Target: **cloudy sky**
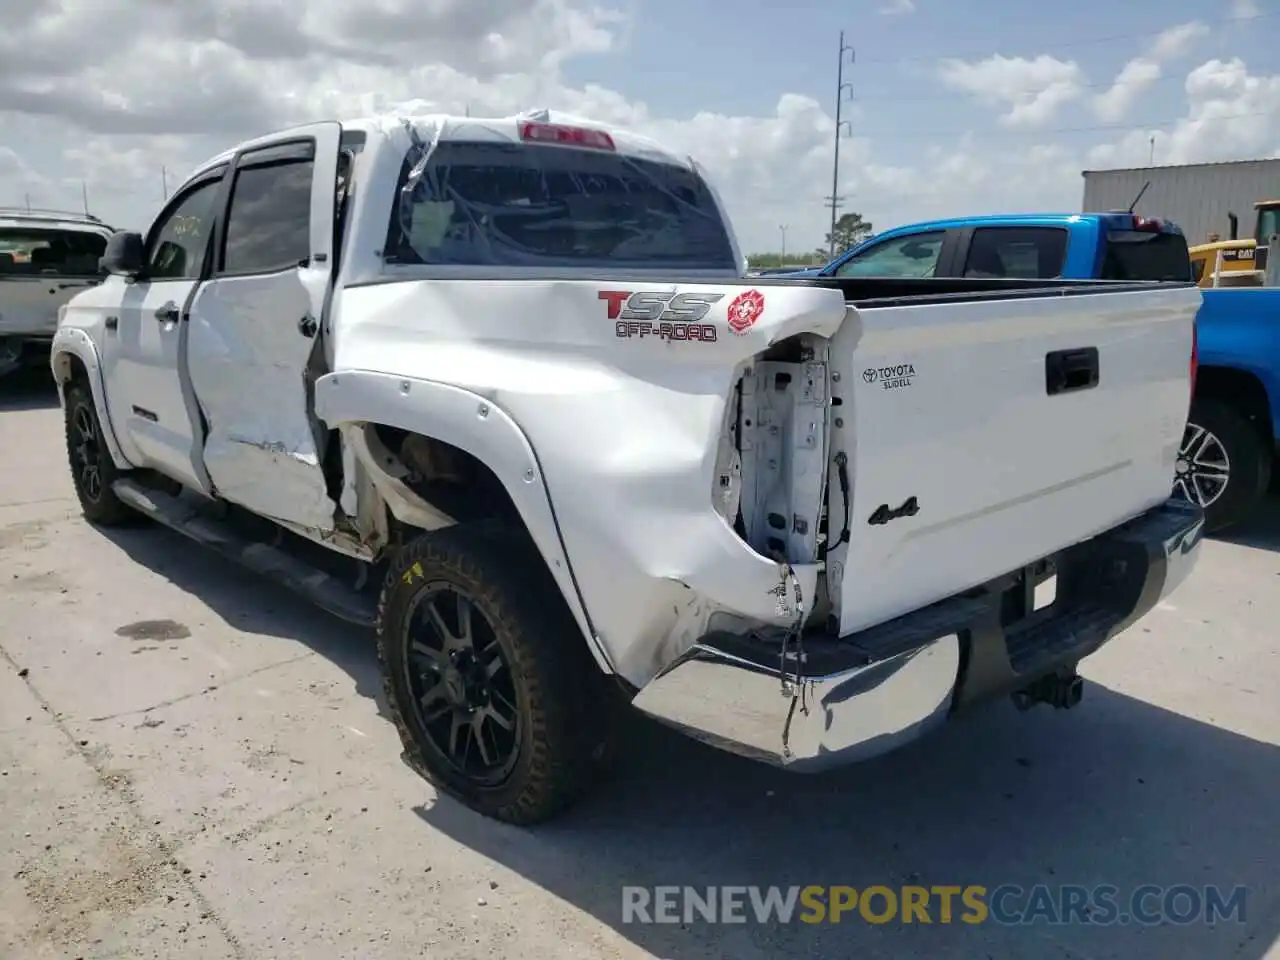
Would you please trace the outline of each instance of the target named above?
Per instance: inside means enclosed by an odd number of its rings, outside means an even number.
[[[637,128],[698,157],[714,174],[748,252],[778,249],[784,224],[790,250],[821,243],[829,213],[838,34],[844,28],[857,61],[845,71],[852,98],[844,104],[840,194],[879,229],[931,216],[1032,209],[1079,209],[1082,169],[1146,164],[1154,135],[1156,163],[1280,156],[1280,0],[1227,0],[1213,5],[1182,0],[1082,0],[1039,8],[1020,0],[794,0],[788,5],[757,0],[119,0],[46,0],[11,4],[0,40],[0,204],[79,207],[84,182],[93,211],[117,226],[144,228],[161,202],[165,168],[171,190],[196,163],[243,138],[296,122],[354,115],[413,98],[439,110],[504,115],[535,106],[556,107]]]

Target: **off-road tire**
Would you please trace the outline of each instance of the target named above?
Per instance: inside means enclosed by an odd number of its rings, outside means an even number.
[[[1220,496],[1205,509],[1205,530],[1210,533],[1224,530],[1244,519],[1265,495],[1270,482],[1272,466],[1272,453],[1269,445],[1256,425],[1230,404],[1216,399],[1198,399],[1193,404],[1188,421],[1205,429],[1215,435],[1222,445],[1229,459],[1230,466],[1228,483]]]
[[[402,740],[404,761],[436,788],[489,818],[521,826],[547,821],[571,807],[595,781],[607,726],[601,721],[603,677],[584,644],[581,633],[528,536],[487,522],[463,524],[420,536],[403,547],[388,573],[379,602],[377,626],[379,658],[388,710]],[[501,784],[485,785],[454,770],[431,749],[413,706],[405,669],[408,655],[407,621],[417,593],[440,581],[464,590],[492,628],[510,668],[518,700],[519,734],[515,766]]]
[[[68,462],[74,487],[84,516],[90,523],[105,527],[133,525],[139,522],[141,515],[117,497],[111,485],[121,476],[105,444],[102,426],[89,388],[82,383],[74,382],[65,387],[64,424]],[[98,480],[96,493],[90,487],[75,448],[79,442],[77,419],[86,416],[95,434],[97,449]]]

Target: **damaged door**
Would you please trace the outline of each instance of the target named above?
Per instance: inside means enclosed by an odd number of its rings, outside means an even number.
[[[228,208],[217,237],[213,276],[200,289],[190,309],[190,345],[187,358],[192,384],[206,421],[203,461],[218,495],[262,515],[308,528],[333,529],[335,505],[329,495],[323,468],[325,433],[313,418],[307,382],[308,367],[321,355],[321,327],[329,295],[334,249],[335,188],[341,128],[338,123],[318,123],[245,150],[235,159]]]

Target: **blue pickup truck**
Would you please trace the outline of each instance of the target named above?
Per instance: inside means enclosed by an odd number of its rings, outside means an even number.
[[[795,272],[792,276],[984,277],[1181,281],[1193,280],[1187,242],[1176,224],[1128,213],[1051,213],[1000,215],[928,221],[895,228],[862,241],[821,268]],[[1198,368],[1189,419],[1175,468],[1174,491],[1204,506],[1208,530],[1221,530],[1244,518],[1266,492],[1280,441],[1280,288],[1205,289],[1197,320]]]
[[[1187,242],[1175,224],[1125,213],[1071,214],[1048,213],[986,216],[923,222],[895,228],[866,239],[821,268],[796,272],[791,276],[987,277],[1140,280],[1187,280],[1192,277]]]

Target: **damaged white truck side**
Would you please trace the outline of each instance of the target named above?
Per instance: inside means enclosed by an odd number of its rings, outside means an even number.
[[[410,764],[437,786],[491,817],[527,824],[551,817],[580,795],[601,759],[614,692],[644,712],[721,748],[806,771],[860,759],[909,741],[968,706],[998,696],[1071,707],[1081,696],[1076,664],[1154,607],[1195,565],[1202,525],[1197,509],[1169,496],[1194,373],[1193,322],[1201,297],[1194,285],[985,280],[742,280],[741,255],[719,199],[696,164],[629,133],[544,112],[497,120],[424,116],[313,124],[242,144],[200,167],[173,197],[146,235],[117,233],[103,261],[110,277],[64,308],[51,359],[64,401],[69,462],[86,518],[103,525],[148,515],[284,583],[351,621],[376,625],[387,696]]]

